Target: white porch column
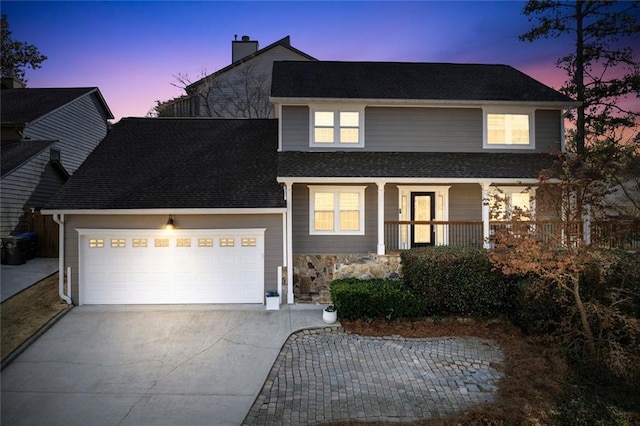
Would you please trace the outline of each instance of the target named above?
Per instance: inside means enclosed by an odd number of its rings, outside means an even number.
[[[589,245],[591,242],[591,209],[590,205],[585,205],[583,215],[583,240],[585,244]]]
[[[286,201],[287,205],[286,222],[286,253],[287,257],[286,261],[287,269],[287,304],[294,304],[293,281],[293,267],[292,240],[292,182],[285,182],[286,188]]]
[[[378,222],[378,231],[377,254],[380,255],[384,255],[386,252],[384,241],[384,204],[385,192],[384,188],[386,183],[384,182],[376,182],[378,189],[378,214],[377,218]]]
[[[489,240],[490,236],[490,194],[489,190],[490,186],[490,182],[481,182],[480,184],[482,188],[482,210],[483,232],[483,247],[486,249],[490,248],[490,244]]]

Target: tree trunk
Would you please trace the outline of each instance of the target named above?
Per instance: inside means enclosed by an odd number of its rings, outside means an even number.
[[[575,277],[573,282],[572,293],[574,298],[575,304],[578,310],[580,317],[583,329],[587,340],[587,344],[589,352],[590,358],[592,361],[595,358],[596,352],[594,340],[592,332],[589,323],[586,311],[582,302],[580,294],[579,277]]]
[[[584,0],[576,0],[576,48],[575,65],[574,82],[576,89],[577,101],[582,103],[577,109],[576,134],[576,152],[580,155],[584,154],[585,150],[585,105],[584,62],[584,43],[583,14]]]

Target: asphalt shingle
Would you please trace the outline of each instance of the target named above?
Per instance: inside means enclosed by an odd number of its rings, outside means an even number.
[[[22,141],[2,141],[1,148],[1,175],[3,177],[54,143],[54,141],[45,141],[26,140]]]
[[[540,170],[552,168],[555,157],[544,153],[525,154],[521,153],[459,153],[437,152],[310,152],[289,151],[278,153],[278,177],[352,177],[445,178],[477,178],[481,179],[516,178],[538,178]]]
[[[246,120],[124,118],[115,125],[103,141],[45,208],[55,210],[86,209],[216,208],[272,208],[285,206],[281,187],[276,181],[277,121],[270,119]]]
[[[512,67],[507,65],[436,63],[371,62],[301,61],[283,61],[274,63],[271,96],[278,98],[287,98],[384,99],[450,101],[503,101],[572,103],[572,99],[543,84]]]
[[[48,113],[57,109],[86,94],[98,90],[94,87],[86,87],[84,88],[30,88],[6,89],[1,91],[2,107],[0,114],[2,123],[28,123]]]

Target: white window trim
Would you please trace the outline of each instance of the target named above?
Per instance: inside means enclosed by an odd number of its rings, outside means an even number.
[[[309,106],[309,147],[318,148],[364,148],[365,144],[364,131],[364,122],[365,106],[361,104],[317,104]],[[359,116],[359,123],[358,127],[359,143],[343,143],[339,142],[339,112],[358,112]],[[334,133],[335,137],[333,143],[315,143],[315,112],[334,112]]]
[[[531,150],[535,149],[535,108],[515,107],[489,107],[485,106],[482,108],[483,112],[483,149],[500,149],[504,150],[519,149]],[[529,118],[529,144],[525,145],[509,144],[488,144],[488,114],[526,114]]]
[[[309,185],[309,231],[310,235],[365,235],[365,192],[366,186],[323,186]],[[334,205],[334,231],[321,231],[315,230],[315,193],[333,193],[337,200],[340,192],[347,192],[351,193],[356,192],[359,194],[359,231],[339,231],[339,217],[340,207],[338,201]]]
[[[536,205],[535,201],[536,187],[516,186],[505,186],[501,187],[491,186],[490,189],[491,209],[495,209],[496,197],[506,197],[509,204],[507,207],[507,217],[499,220],[507,221],[511,220],[510,214],[513,204],[512,199],[512,195],[516,193],[528,193],[530,198],[529,205],[530,219],[535,220]]]

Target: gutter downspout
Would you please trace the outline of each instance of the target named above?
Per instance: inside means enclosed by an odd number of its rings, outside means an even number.
[[[53,217],[54,221],[59,224],[59,297],[63,299],[67,304],[72,305],[72,299],[64,293],[64,248],[65,247],[64,240],[64,215],[60,214],[54,214]]]

